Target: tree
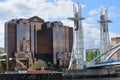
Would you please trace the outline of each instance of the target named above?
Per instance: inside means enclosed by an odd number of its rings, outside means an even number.
[[[4,53],[4,48],[1,48],[0,46],[0,54]],[[2,66],[3,68],[2,62],[0,62],[0,73],[2,70]],[[5,57],[0,57],[0,59],[3,59]]]
[[[0,46],[0,53],[1,55],[4,51],[4,48],[1,48]]]
[[[0,61],[0,69],[2,69],[2,65]]]
[[[44,67],[45,69],[47,67],[47,63],[46,62],[42,60],[39,60],[35,62],[32,67],[34,69],[40,69]]]
[[[92,51],[90,51],[87,59],[87,62],[90,62],[93,58],[94,60],[95,55],[96,54]]]
[[[3,62],[0,62],[0,73],[2,71],[3,67],[4,67]],[[0,46],[0,54],[3,54],[4,52],[4,48],[1,48]],[[6,57],[4,56],[0,56],[0,59],[4,59]]]

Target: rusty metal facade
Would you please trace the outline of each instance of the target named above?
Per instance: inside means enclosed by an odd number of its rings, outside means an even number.
[[[68,66],[71,53],[72,49],[73,37],[73,31],[72,27],[65,26],[60,22],[57,21],[53,22],[43,22],[45,21],[36,16],[33,17],[28,19],[17,19],[13,21],[6,22],[5,27],[5,50],[8,55],[8,59],[11,58],[16,58],[16,61],[25,68],[25,66],[26,65],[27,68],[33,64],[34,60],[38,59],[42,59],[46,61],[47,63],[51,62],[51,64],[59,66],[64,66],[64,65]],[[24,63],[25,61],[26,59],[27,63]],[[23,64],[19,62],[23,62],[23,63]],[[11,46],[12,44],[12,48]],[[29,62],[29,66],[28,64]]]
[[[53,22],[47,22],[43,24],[41,30],[36,33],[39,34],[38,37],[38,48],[37,46],[38,51],[37,49],[38,54],[44,55],[44,54],[49,56],[53,58],[52,59],[53,60],[49,61],[53,63],[53,65],[62,66],[68,66],[69,62],[70,55],[71,55],[73,38],[72,33],[73,35],[73,29],[67,26],[65,26],[60,22],[57,21]],[[46,58],[50,59],[52,58],[47,57]]]

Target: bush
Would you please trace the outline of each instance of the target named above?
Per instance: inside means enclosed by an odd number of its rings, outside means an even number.
[[[0,61],[0,70],[2,67],[2,65]]]
[[[2,70],[2,63],[0,61],[0,73]]]
[[[47,66],[46,62],[42,60],[39,60],[35,62],[32,67],[34,69],[40,69],[44,67],[45,69]]]

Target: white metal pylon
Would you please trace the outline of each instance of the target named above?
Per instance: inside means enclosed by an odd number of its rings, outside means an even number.
[[[109,20],[108,19],[108,8],[104,9],[102,9],[100,13],[100,22],[99,20],[100,26],[100,50],[102,54],[105,50],[106,50],[110,48],[110,44],[109,35],[108,27],[108,23],[113,22]],[[109,54],[104,56],[100,59],[103,61],[104,61]]]
[[[83,33],[82,20],[85,18],[82,18],[81,9],[81,7],[78,3],[78,11],[77,9],[74,4],[73,7],[74,17],[72,18],[67,18],[74,21],[74,25],[73,36],[73,47],[70,61],[69,66],[68,70],[69,69],[72,69],[73,66],[75,69],[83,69],[84,67],[84,38]]]

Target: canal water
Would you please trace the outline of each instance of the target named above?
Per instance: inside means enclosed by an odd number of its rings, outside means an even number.
[[[120,80],[120,78],[93,78],[95,79],[91,78],[93,79],[63,79],[66,80]]]
[[[0,74],[0,80],[116,80],[120,80],[120,73],[119,75],[115,77],[116,76],[111,77],[113,76],[108,76],[107,78],[103,78],[99,77],[100,78],[95,77],[89,78],[84,77],[82,78],[83,77],[77,78],[75,79],[75,77],[71,78],[72,77],[61,77],[63,76],[59,73],[54,73],[56,74],[52,73],[54,74]],[[59,75],[56,75],[57,74]]]

